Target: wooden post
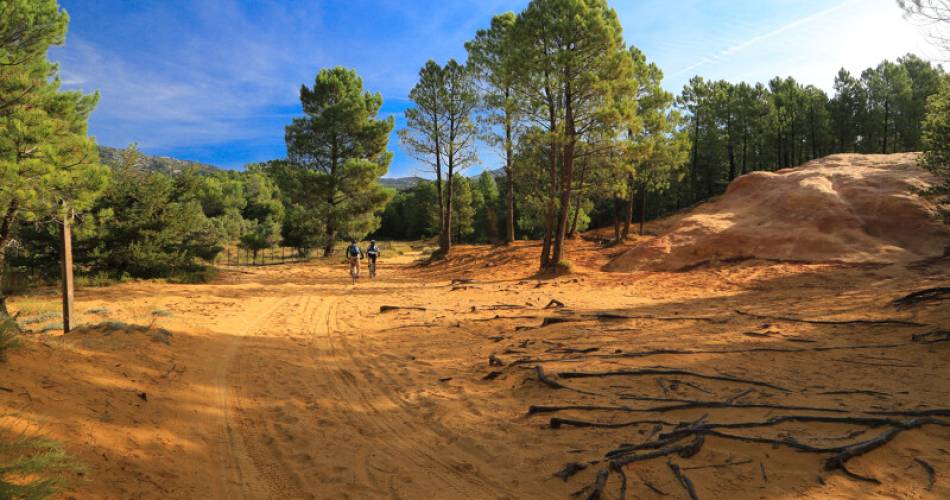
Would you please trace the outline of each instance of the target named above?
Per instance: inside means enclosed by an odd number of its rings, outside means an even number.
[[[61,248],[62,252],[61,261],[62,267],[61,271],[62,277],[63,315],[63,327],[64,333],[70,332],[74,315],[74,292],[73,269],[73,260],[71,240],[71,228],[69,219],[67,216],[63,222],[61,234],[62,235]]]

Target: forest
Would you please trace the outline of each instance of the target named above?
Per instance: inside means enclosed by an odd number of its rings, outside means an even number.
[[[948,345],[950,211],[950,74],[932,57],[910,53],[852,72],[842,67],[828,90],[783,74],[766,81],[730,81],[694,76],[676,92],[607,0],[529,0],[521,11],[485,16],[456,48],[463,57],[426,61],[414,74],[402,117],[385,112],[383,93],[350,66],[307,67],[307,82],[291,81],[300,107],[281,115],[284,153],[233,170],[148,155],[147,136],[118,150],[97,143],[91,132],[103,93],[81,91],[53,56],[59,47],[90,42],[66,38],[72,19],[59,0],[0,0],[0,498],[305,498],[328,492],[357,498],[625,498],[630,495],[772,497],[947,496],[948,367],[939,350]],[[894,18],[950,29],[950,1],[896,0]],[[385,188],[397,149],[413,159],[419,176]],[[371,239],[386,242],[378,262],[347,244]],[[950,38],[931,35],[934,47],[946,54]],[[253,256],[252,265],[231,264],[234,252]],[[149,5],[177,20],[175,8],[160,2]],[[282,261],[257,266],[259,253]]]
[[[409,240],[438,237],[438,256],[449,253],[453,243],[504,243],[522,239],[543,240],[539,268],[550,269],[565,260],[562,243],[589,228],[612,226],[614,242],[630,236],[635,225],[719,195],[735,177],[757,170],[776,170],[839,152],[886,153],[924,150],[928,99],[948,93],[944,69],[911,54],[852,75],[843,68],[835,77],[834,94],[779,76],[766,83],[713,81],[694,76],[677,96],[663,89],[663,71],[635,46],[627,45],[614,11],[604,2],[572,3],[568,12],[533,3],[522,14],[499,14],[465,44],[468,61],[426,62],[411,93],[406,128],[398,131],[400,145],[389,145],[393,117],[381,117],[382,96],[366,89],[354,70],[339,67],[320,70],[311,86],[303,85],[299,95],[304,114],[285,127],[287,157],[231,172],[195,171],[172,175],[144,170],[136,145],[130,145],[111,169],[101,166],[85,125],[98,97],[59,89],[56,67],[46,59],[46,48],[64,42],[68,17],[52,0],[18,7],[28,31],[12,16],[4,24],[4,179],[0,198],[5,216],[0,231],[0,255],[8,256],[6,266],[33,268],[52,280],[58,274],[58,220],[73,219],[77,262],[82,274],[112,279],[170,277],[200,281],[214,258],[230,245],[255,252],[281,245],[307,255],[316,248],[329,257],[337,241],[370,237]],[[381,188],[376,180],[387,173],[392,147],[403,147],[433,179],[402,191]],[[503,165],[488,165],[478,158],[479,147],[494,148]],[[584,20],[580,26],[547,29],[566,15]],[[486,172],[472,179],[463,173],[479,166]]]

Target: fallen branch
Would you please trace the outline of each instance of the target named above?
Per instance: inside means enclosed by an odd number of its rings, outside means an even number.
[[[711,464],[702,466],[682,467],[683,471],[690,470],[715,469],[730,467],[737,465],[741,465],[748,464],[754,462],[750,459],[744,459],[746,460],[735,461],[731,461],[727,460],[726,462],[718,464]]]
[[[803,323],[836,325],[857,324],[863,324],[880,325],[885,324],[920,327],[926,325],[912,321],[887,319],[883,320],[870,320],[866,319],[850,320],[835,320],[813,319],[808,319],[785,316],[778,316],[766,315],[748,312],[737,309],[734,311],[740,315],[761,319]]]
[[[562,372],[558,373],[558,378],[582,378],[599,377],[622,376],[642,376],[665,375],[676,375],[689,376],[711,380],[717,380],[766,387],[789,393],[793,391],[777,385],[765,382],[755,380],[739,378],[725,375],[712,375],[688,370],[678,369],[648,368],[643,369],[625,370],[621,370],[602,372]]]
[[[950,341],[950,331],[946,330],[934,330],[934,331],[913,335],[911,339],[915,342],[927,344],[931,344]]]
[[[676,454],[683,458],[688,458],[693,456],[699,452],[704,442],[703,435],[698,435],[690,444],[665,447],[658,450],[642,454],[632,454],[615,459],[611,461],[611,467],[617,467],[629,464],[634,462],[643,461],[665,456]]]
[[[603,469],[598,472],[593,488],[590,494],[587,498],[587,500],[600,500],[602,496],[609,474],[609,469]]]
[[[580,321],[577,319],[572,318],[552,317],[545,317],[542,322],[540,326],[542,328],[555,324]]]
[[[592,316],[600,320],[621,320],[642,319],[662,321],[703,321],[720,324],[728,322],[729,318],[703,316],[667,316],[645,315],[627,315],[619,313],[603,312]]]
[[[554,476],[562,479],[566,482],[569,478],[588,467],[588,464],[576,462],[572,462],[565,465],[563,469],[555,473]]]
[[[399,310],[411,310],[426,311],[426,307],[410,306],[402,306],[380,305],[380,313]]]
[[[919,304],[933,303],[942,301],[950,297],[950,287],[936,287],[916,291],[899,298],[892,301],[892,305],[899,309],[904,309]]]
[[[588,395],[598,395],[595,393],[589,392],[569,387],[562,384],[548,377],[545,373],[541,365],[535,365],[535,371],[539,381],[552,388],[557,389],[564,389]]]
[[[683,473],[679,466],[668,460],[667,464],[672,471],[677,480],[686,490],[691,500],[698,500],[693,484],[689,478]]]

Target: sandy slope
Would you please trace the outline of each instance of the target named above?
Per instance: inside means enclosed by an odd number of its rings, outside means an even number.
[[[150,327],[130,334],[98,327],[67,335],[37,335],[0,367],[0,409],[2,425],[58,438],[89,467],[67,496],[79,498],[562,498],[592,483],[601,465],[592,465],[566,482],[551,476],[568,462],[596,460],[622,442],[640,443],[650,435],[652,424],[615,429],[549,428],[551,416],[611,423],[642,419],[691,422],[706,414],[711,422],[750,421],[793,412],[763,409],[692,409],[663,412],[574,411],[528,415],[529,405],[579,404],[647,408],[659,405],[641,398],[725,400],[750,388],[740,401],[864,410],[950,407],[950,343],[912,343],[911,335],[950,326],[950,311],[938,302],[897,311],[888,301],[909,291],[948,283],[946,260],[912,267],[746,263],[683,273],[608,274],[597,270],[623,249],[604,250],[591,243],[575,242],[569,248],[579,272],[547,282],[530,278],[538,247],[524,242],[512,250],[462,246],[449,262],[426,268],[387,261],[377,282],[347,286],[344,267],[317,263],[227,273],[217,284],[196,286],[137,283],[81,291],[77,298],[86,323],[115,319]],[[867,495],[920,498],[950,497],[950,429],[930,425],[903,433],[885,446],[849,463],[850,469],[880,479],[881,485],[858,482],[822,469],[822,455],[710,437],[695,457],[671,459],[685,468],[736,462],[728,467],[685,470],[703,499],[817,496],[848,498]],[[598,371],[660,365],[766,381],[789,391],[677,375],[559,380],[572,389],[555,390],[539,382],[532,368],[540,363],[549,375],[571,370]],[[797,423],[735,432],[770,437],[785,435],[823,447],[863,439],[882,431],[843,425]],[[677,499],[685,494],[663,459],[628,465],[629,494],[637,498],[657,496],[646,484]],[[616,354],[658,349],[805,348],[859,344],[900,344],[880,349],[621,357]],[[899,318],[928,326],[801,323],[739,315],[735,311],[813,318]],[[928,492],[926,472],[913,458],[921,458],[938,470],[936,485]],[[589,315],[607,310],[641,317],[606,321]],[[54,296],[17,299],[13,306],[53,302]],[[612,473],[604,495],[616,498],[620,482]],[[379,313],[380,304],[427,308]],[[577,320],[538,328],[546,316]],[[563,310],[543,309],[553,297],[567,304]],[[452,278],[475,278],[475,283],[451,284]],[[506,366],[488,366],[494,353]],[[716,321],[687,319],[681,316],[712,317]],[[844,389],[867,392],[831,395]]]
[[[918,193],[934,184],[934,177],[917,166],[918,154],[866,155],[838,154],[815,160],[799,167],[772,172],[754,172],[733,180],[725,194],[673,219],[671,225],[660,237],[641,243],[610,263],[608,267],[612,271],[649,270],[682,270],[711,262],[724,262],[753,258],[777,261],[869,263],[903,263],[942,255],[950,242],[950,227],[935,220],[936,206]]]

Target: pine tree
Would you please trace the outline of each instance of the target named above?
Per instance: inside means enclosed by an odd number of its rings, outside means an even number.
[[[107,183],[107,170],[99,164],[95,144],[87,135],[88,118],[98,99],[96,95],[60,91],[56,68],[47,58],[48,47],[63,43],[69,18],[54,0],[6,0],[0,6],[0,129],[0,274],[4,267],[4,257],[20,220],[55,223],[89,208],[97,195]],[[7,314],[4,298],[0,292],[0,317]]]
[[[308,211],[307,216],[320,220],[325,256],[333,255],[335,241],[341,237],[361,238],[378,227],[379,216],[392,195],[377,183],[387,171],[393,155],[387,149],[389,135],[394,125],[394,118],[377,119],[382,103],[382,95],[364,92],[362,80],[353,70],[338,67],[319,71],[312,89],[302,85],[300,92],[305,117],[297,118],[285,129],[289,162],[274,167],[282,172],[276,177],[284,182],[280,186],[294,202]]]

